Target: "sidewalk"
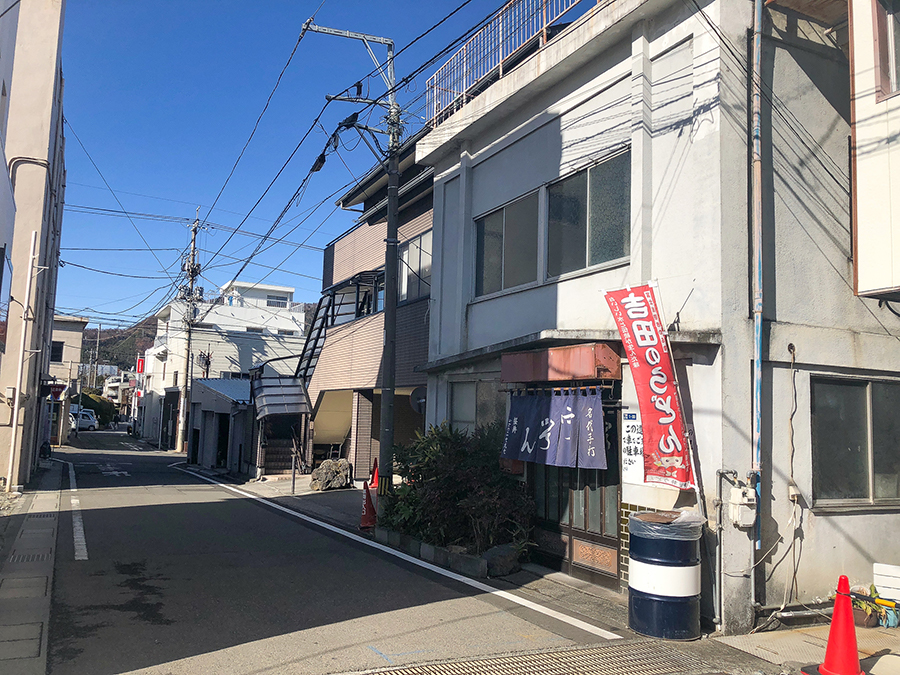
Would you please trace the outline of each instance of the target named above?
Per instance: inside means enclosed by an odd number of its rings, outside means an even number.
[[[0,669],[4,675],[42,675],[46,672],[48,636],[62,474],[62,464],[58,462],[42,462],[40,474],[36,477],[37,487],[12,502],[13,508],[0,518],[0,530],[3,534],[0,544]]]
[[[714,666],[714,671],[729,675],[800,675],[801,666],[823,663],[829,625],[820,625],[732,637],[707,637],[693,642],[679,643],[648,639],[627,629],[627,594],[615,592],[536,565],[526,564],[520,572],[507,577],[487,580],[496,589],[511,592],[571,616],[609,627],[627,640],[639,640],[643,651],[664,650],[673,643],[682,652]],[[295,495],[291,495],[291,480],[282,478],[247,482],[240,485],[241,489],[290,509],[358,534],[363,498],[361,487],[322,492],[309,489],[309,476],[297,476]],[[900,629],[857,629],[860,657],[867,675],[900,675]],[[217,477],[213,472],[203,471],[206,476]]]

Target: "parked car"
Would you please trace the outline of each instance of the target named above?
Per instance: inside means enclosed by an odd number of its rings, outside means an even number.
[[[78,426],[77,427],[79,431],[84,430],[93,431],[95,430],[100,426],[92,411],[88,410],[82,410],[77,415]]]
[[[75,414],[69,412],[68,417],[68,425],[67,438],[72,436],[70,435],[77,431],[77,424]]]

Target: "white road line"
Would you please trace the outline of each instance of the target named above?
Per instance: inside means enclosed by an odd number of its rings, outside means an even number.
[[[289,509],[267,499],[177,466],[177,462],[168,466],[243,496],[263,503],[272,508],[357,542],[371,547],[433,572],[467,585],[482,592],[504,599],[592,634],[608,639],[622,639],[623,636],[610,632],[508,592],[495,589],[488,585],[458,574],[401,552],[372,540]]]
[[[73,525],[73,535],[75,554],[75,560],[88,560],[88,555],[83,522],[79,499],[75,496],[77,493],[77,487],[75,471],[73,463],[55,459],[57,461],[68,465],[70,485],[70,498],[72,511]]]

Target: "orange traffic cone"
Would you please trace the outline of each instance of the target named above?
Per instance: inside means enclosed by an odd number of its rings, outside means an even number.
[[[850,593],[849,581],[847,576],[841,575],[839,579],[824,662],[816,670],[803,668],[804,672],[818,673],[820,675],[865,675],[860,666]]]
[[[364,498],[360,525],[358,529],[365,530],[375,527],[376,523],[376,512],[372,501],[367,482],[364,481],[363,486]]]
[[[369,484],[377,493],[378,487],[379,478],[378,473],[378,459],[375,457],[374,464],[372,473],[372,477]]]

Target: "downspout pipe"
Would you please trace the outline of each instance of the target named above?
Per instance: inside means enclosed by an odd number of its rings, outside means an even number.
[[[34,312],[31,306],[31,298],[35,269],[37,245],[37,231],[31,231],[29,262],[24,299],[22,303],[22,308],[19,349],[12,414],[9,455],[6,480],[6,491],[10,493],[13,489],[13,479],[15,460],[18,455],[21,461],[21,445],[17,448],[20,414],[23,403],[22,389],[24,377],[25,362],[27,357],[26,350],[29,333],[28,326],[29,322],[34,320]],[[22,442],[24,443],[24,430],[23,428]]]
[[[756,503],[756,518],[754,528],[754,561],[761,547],[761,437],[762,405],[762,352],[763,302],[762,201],[761,111],[762,45],[763,15],[764,0],[754,0],[754,23],[751,88],[752,102],[752,196],[752,232],[753,320],[754,341],[753,348],[753,384],[752,403],[753,425],[752,433],[753,457],[751,472],[755,481]],[[756,601],[754,584],[751,583],[751,603]]]

